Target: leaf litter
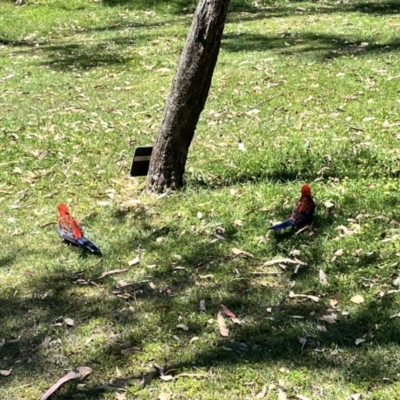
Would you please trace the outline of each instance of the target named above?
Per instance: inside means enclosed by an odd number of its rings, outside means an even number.
[[[46,400],[50,398],[59,388],[67,382],[71,380],[79,379],[83,379],[92,372],[92,369],[88,367],[78,367],[76,371],[71,371],[63,377],[61,378],[52,386],[44,393],[40,400]]]
[[[226,325],[225,322],[224,318],[221,311],[219,311],[217,317],[217,322],[221,336],[226,337],[230,336],[229,335],[229,330]]]
[[[306,298],[311,300],[315,302],[319,302],[320,300],[320,298],[316,296],[310,295],[300,294],[296,294],[292,291],[289,292],[289,297],[292,298]]]
[[[358,304],[360,304],[364,302],[364,300],[363,296],[359,295],[354,295],[356,296],[351,297],[350,301],[353,303]]]
[[[233,254],[238,256],[239,255],[243,255],[249,257],[254,258],[254,255],[253,254],[248,252],[234,247],[233,249],[232,247],[232,250]]]
[[[74,325],[74,320],[70,318],[64,318],[64,321],[67,326],[73,327]]]
[[[205,301],[206,300],[200,300],[199,305],[199,307],[200,311],[205,312],[206,312]]]
[[[230,317],[232,322],[240,325],[240,321],[239,321],[234,313],[225,306],[226,305],[221,304],[222,309],[226,316]]]
[[[189,327],[183,324],[178,324],[176,327],[182,330],[187,331],[189,330]]]
[[[328,282],[326,274],[323,270],[319,270],[319,280],[322,286],[327,286],[328,284]]]
[[[3,376],[9,376],[11,374],[12,370],[12,368],[8,370],[0,370],[0,375]]]

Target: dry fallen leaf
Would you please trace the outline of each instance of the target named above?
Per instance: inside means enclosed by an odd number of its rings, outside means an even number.
[[[170,400],[171,398],[171,394],[169,393],[162,392],[164,393],[160,393],[158,397],[158,400]]]
[[[400,276],[398,277],[397,278],[393,280],[392,284],[395,286],[400,286]]]
[[[64,384],[70,380],[74,379],[83,378],[92,372],[92,369],[88,367],[78,367],[76,372],[72,371],[67,374],[62,378],[57,381],[51,388],[47,390],[41,398],[40,400],[47,400],[51,396]]]
[[[229,335],[229,330],[226,326],[223,316],[221,311],[219,311],[217,317],[217,321],[219,329],[221,336],[226,337],[230,336]]]
[[[205,312],[206,312],[205,301],[206,300],[200,300],[199,305],[199,307],[200,311]]]
[[[5,376],[9,376],[11,374],[12,370],[12,368],[9,370],[0,370],[0,375]]]
[[[74,326],[74,320],[70,318],[64,318],[64,322],[67,324],[65,325],[72,326],[70,327]]]
[[[360,304],[364,302],[364,300],[363,296],[359,295],[357,295],[353,296],[350,300],[352,302],[356,304]]]
[[[278,389],[278,400],[287,400],[287,393],[285,392],[280,389]]]
[[[137,257],[136,257],[128,262],[128,265],[131,266],[138,264],[140,261],[140,259],[138,255]]]
[[[108,201],[97,201],[97,205],[102,206],[110,206],[112,203]]]
[[[334,203],[329,200],[328,200],[324,202],[323,201],[324,206],[328,209],[330,209],[334,207],[335,205]]]
[[[237,255],[241,255],[242,254],[252,258],[254,258],[254,255],[250,253],[240,249],[234,248],[232,248],[232,250],[233,254]]]
[[[114,269],[116,270],[104,271],[100,277],[99,277],[95,279],[101,279],[109,275],[121,273],[128,271],[128,269]]]
[[[330,315],[325,315],[320,317],[319,320],[324,321],[330,324],[332,324],[336,323],[337,317],[337,315],[333,313]]]
[[[328,284],[327,277],[324,271],[322,270],[320,270],[319,273],[319,280],[322,286],[327,286]]]
[[[121,377],[123,378],[124,376],[118,367],[117,365],[116,367],[116,373],[117,377]]]
[[[221,306],[226,316],[227,316],[231,318],[236,318],[236,315],[225,306],[226,305],[221,304]]]
[[[123,201],[121,204],[122,207],[126,207],[135,206],[141,204],[141,201],[138,199],[128,199],[130,200]]]
[[[355,344],[358,345],[365,342],[365,339],[361,338],[359,338],[355,340]]]
[[[320,299],[316,296],[310,295],[296,294],[292,291],[289,292],[289,297],[292,298],[298,297],[303,298],[307,298],[315,302],[319,302]]]
[[[199,278],[204,279],[210,278],[214,278],[214,275],[212,274],[209,274],[205,275],[199,275]]]
[[[336,308],[338,303],[338,300],[332,299],[330,299],[329,302],[331,308]]]
[[[191,344],[199,339],[199,337],[195,337],[191,338],[191,339],[189,343]]]
[[[345,226],[343,225],[341,225],[337,227],[333,230],[341,230],[344,234],[348,234],[349,233],[349,229]]]
[[[43,396],[42,395],[41,400],[46,400],[56,391],[65,383],[70,380],[80,378],[81,375],[77,372],[71,371],[62,378],[57,381],[51,388],[47,390]]]
[[[138,347],[132,347],[130,348],[122,349],[121,352],[122,355],[136,354],[137,353],[141,351],[142,350]]]
[[[311,400],[311,399],[305,396],[301,395],[297,394],[299,395],[297,395],[294,397],[300,400]]]
[[[283,264],[287,263],[303,265],[307,265],[307,263],[301,261],[296,258],[295,259],[283,258],[278,258],[280,259],[276,259],[268,261],[263,264],[263,266],[270,266],[276,264]]]
[[[188,331],[189,329],[189,327],[183,324],[178,324],[176,327],[185,331]]]
[[[256,395],[256,399],[263,399],[265,396],[267,392],[267,385],[264,385],[261,391],[262,392],[260,392]]]
[[[333,254],[336,256],[340,256],[344,254],[344,250],[343,249],[339,249]]]
[[[164,381],[170,381],[174,379],[175,378],[171,375],[160,375],[160,379],[162,379]]]
[[[361,394],[359,393],[355,394],[354,394],[347,398],[346,400],[359,400],[361,398]]]

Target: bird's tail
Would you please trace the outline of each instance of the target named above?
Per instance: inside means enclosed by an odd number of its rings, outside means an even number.
[[[89,250],[90,252],[95,253],[101,253],[101,250],[92,242],[86,238],[84,237],[80,237],[82,238],[77,238],[76,241],[82,246]]]
[[[295,224],[295,222],[293,218],[288,218],[288,219],[279,224],[272,226],[268,229],[270,229],[274,231],[279,231],[287,227],[294,226]]]

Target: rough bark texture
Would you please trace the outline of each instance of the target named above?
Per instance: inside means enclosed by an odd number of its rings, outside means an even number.
[[[194,15],[192,25],[173,80],[170,94],[167,100],[162,121],[152,155],[148,175],[147,190],[152,192],[159,193],[182,186],[188,152],[200,114],[204,107],[208,94],[220,47],[228,7],[230,0],[200,0]]]

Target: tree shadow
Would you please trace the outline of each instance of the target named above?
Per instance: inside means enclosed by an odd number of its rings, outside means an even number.
[[[397,162],[381,159],[370,149],[362,147],[354,154],[352,145],[347,144],[337,149],[328,156],[311,152],[307,149],[295,148],[295,152],[286,154],[286,158],[282,161],[282,157],[271,157],[270,153],[259,150],[248,151],[245,156],[232,154],[231,159],[235,164],[240,166],[240,173],[235,169],[223,164],[215,166],[216,170],[207,174],[189,173],[185,174],[185,184],[187,184],[214,189],[247,183],[271,182],[278,183],[293,182],[297,181],[312,182],[316,180],[325,181],[332,179],[342,179],[346,176],[350,179],[357,179],[365,175],[365,165],[368,164],[369,177],[379,178],[383,176],[394,177],[394,167]]]
[[[296,33],[288,32],[277,35],[242,33],[228,33],[224,35],[221,47],[226,51],[233,52],[275,51],[287,56],[302,55],[325,61],[341,57],[361,57],[370,56],[387,52],[394,52],[400,49],[400,39],[394,39],[386,43],[371,43],[371,38],[309,32]],[[4,39],[0,38],[0,44],[12,47],[21,47],[30,49],[17,51],[17,54],[38,53],[43,53],[50,59],[42,64],[58,70],[73,69],[87,69],[110,65],[127,65],[140,57],[129,51],[130,47],[135,47],[136,40],[129,36],[117,36],[101,41],[90,41],[86,43],[75,43],[53,44],[49,42],[35,42]],[[130,27],[159,27],[168,23],[166,22],[152,24],[132,23],[114,23],[108,26],[96,27],[89,29],[83,29],[81,33],[93,31],[117,31],[126,29]],[[142,39],[151,41],[157,34],[148,31]],[[272,15],[270,11],[266,13],[254,13],[255,18],[265,18]],[[241,12],[233,12],[232,16],[240,16]],[[392,5],[383,8],[393,10]],[[360,9],[367,9],[359,4]]]
[[[303,7],[303,3],[310,3],[306,0],[301,0],[291,1],[289,5],[286,3],[281,4],[277,2],[269,1],[260,1],[256,7],[253,1],[243,0],[231,0],[229,8],[229,12],[234,13],[242,13],[242,15],[233,18],[247,18],[246,14],[252,14],[255,16],[263,18],[268,17],[280,17],[293,15],[314,14],[321,14],[341,12],[355,12],[366,13],[376,15],[389,15],[398,13],[400,9],[398,2],[393,0],[387,0],[376,3],[361,1],[355,1],[339,3],[335,2],[321,3],[317,1],[311,4],[307,4],[308,8]],[[170,6],[171,11],[175,13],[184,13],[193,12],[197,5],[197,0],[177,0],[173,2],[166,0],[103,0],[102,4],[108,7],[123,6],[132,9],[153,9],[162,6]]]
[[[277,50],[284,55],[309,54],[323,60],[327,60],[344,56],[356,56],[354,57],[368,56],[379,53],[399,51],[400,45],[400,39],[395,39],[386,43],[368,43],[372,38],[359,38],[355,39],[350,36],[348,37],[341,35],[317,33],[312,32],[295,34],[288,32],[278,36],[246,33],[232,34],[224,35],[224,39],[222,45],[222,49],[232,52]]]
[[[198,0],[177,0],[173,1],[165,0],[103,0],[102,5],[110,7],[120,6],[122,5],[130,9],[153,9],[159,7],[164,7],[168,6],[168,9],[175,14],[183,14],[192,13],[195,9],[198,3]],[[258,8],[254,6],[251,1],[245,0],[231,0],[229,8],[229,12],[257,12]]]
[[[190,360],[173,363],[166,358],[162,360],[157,359],[157,363],[162,365],[165,369],[178,373],[213,367],[256,365],[262,364],[270,366],[283,361],[292,369],[305,368],[324,370],[351,369],[354,373],[345,375],[348,383],[357,384],[368,381],[369,385],[382,384],[382,379],[396,381],[397,361],[385,359],[385,368],[382,367],[382,360],[370,356],[368,349],[356,345],[356,339],[363,336],[383,347],[387,344],[400,345],[398,334],[399,326],[398,320],[390,319],[390,314],[385,309],[393,306],[394,298],[386,299],[385,304],[369,303],[353,316],[339,316],[335,324],[325,324],[318,319],[327,313],[326,307],[322,305],[312,305],[308,302],[293,300],[288,301],[268,314],[264,312],[252,313],[256,321],[251,324],[243,323],[239,326],[229,325],[231,333],[229,338],[217,338],[206,347],[193,347]],[[148,368],[140,373],[129,377],[142,387],[150,383],[151,379],[156,379],[160,376],[156,369]],[[345,348],[357,354],[349,366],[347,360],[343,359],[338,350]],[[88,359],[87,364],[91,366],[96,359],[100,359],[114,350],[113,346],[101,350],[95,359]],[[181,334],[180,346],[187,346],[194,332]],[[260,304],[246,304],[241,310],[240,318],[246,319],[246,312],[252,307],[260,308]],[[326,329],[307,334],[311,325],[323,324]],[[232,308],[238,304],[237,295],[225,301]],[[96,396],[96,382],[92,387],[90,396]],[[206,313],[213,316],[219,309],[214,308]],[[390,320],[378,329],[375,327],[383,320]],[[139,383],[147,371],[148,378]],[[75,388],[70,387],[68,393],[75,393]],[[297,322],[292,316],[297,316],[301,322]],[[199,335],[204,331],[204,326],[201,326]],[[303,340],[303,344],[299,343],[299,337]],[[391,368],[387,369],[389,363]]]
[[[0,38],[0,45],[14,47],[31,47],[35,46],[35,43],[27,40],[11,40],[3,38]]]
[[[0,268],[6,267],[9,266],[14,263],[16,256],[17,255],[14,254],[10,255],[6,255],[1,257],[0,260]]]
[[[362,13],[366,13],[376,15],[389,15],[396,14],[400,12],[400,5],[398,1],[390,0],[385,0],[387,1],[382,1],[378,3],[370,2],[358,2],[355,4],[349,6],[352,11],[357,11]]]
[[[103,66],[120,65],[125,65],[131,61],[134,57],[122,53],[120,48],[118,49],[115,48],[115,41],[111,40],[91,45],[69,44],[53,46],[55,45],[45,45],[41,47],[41,50],[49,55],[50,60],[43,64],[55,69],[63,70],[68,69],[89,69]],[[128,47],[133,44],[132,40],[126,39],[126,44]]]
[[[329,312],[328,299],[333,289],[319,289],[318,284],[313,288],[322,293],[322,301],[314,303],[308,299],[288,297],[288,288],[276,286],[272,283],[266,287],[254,280],[253,270],[259,266],[264,256],[282,258],[284,240],[291,241],[291,245],[302,248],[301,260],[308,264],[296,273],[290,268],[285,273],[289,279],[297,281],[296,291],[303,287],[310,292],[316,279],[316,269],[325,261],[319,242],[305,235],[272,241],[266,251],[260,250],[255,259],[232,254],[231,249],[237,239],[238,227],[227,222],[223,239],[210,243],[215,238],[213,229],[200,226],[182,235],[179,220],[172,220],[168,226],[145,222],[123,239],[119,237],[110,244],[122,254],[128,254],[140,244],[153,258],[156,268],[146,272],[146,276],[131,281],[125,276],[126,284],[120,285],[112,276],[99,279],[103,272],[115,267],[103,259],[85,271],[74,271],[65,264],[50,272],[33,276],[29,281],[28,293],[0,295],[0,336],[8,341],[0,350],[5,366],[15,368],[8,382],[11,386],[21,371],[28,371],[33,377],[44,372],[52,365],[51,379],[58,380],[60,369],[71,368],[68,351],[63,350],[63,340],[68,341],[72,330],[92,326],[96,320],[106,321],[110,340],[87,351],[91,347],[78,346],[81,352],[77,357],[79,364],[101,369],[102,360],[116,367],[128,358],[120,353],[126,346],[136,346],[145,349],[155,341],[164,341],[179,334],[179,340],[170,344],[171,350],[156,359],[158,364],[180,371],[224,365],[244,365],[250,363],[277,363],[285,359],[294,367],[327,368],[346,368],[344,360],[332,354],[336,347],[357,348],[359,353],[368,354],[368,348],[359,350],[354,341],[361,336],[370,337],[381,346],[388,344],[399,344],[399,319],[390,319],[396,308],[395,297],[386,296],[369,302],[356,312],[339,317],[335,324],[326,324],[326,331],[318,331],[316,326],[323,323],[318,319]],[[394,373],[379,368],[381,360],[376,359],[367,364],[360,355],[352,365],[360,372],[348,375],[348,381],[355,383],[365,379],[378,383],[383,377],[395,379]],[[236,326],[228,321],[231,332],[229,339],[220,338],[214,325],[207,324],[207,320],[218,313],[221,302],[234,311],[243,322]],[[188,360],[175,356],[188,346],[193,335],[200,336],[214,333],[216,338],[205,346],[193,347]],[[87,392],[81,393],[88,399],[102,399],[105,390],[94,376],[88,378]],[[184,303],[184,315],[190,328],[189,332],[176,332],[177,309],[181,310]],[[68,385],[57,394],[57,398],[70,398],[77,393],[76,385]],[[226,279],[209,283],[207,276],[218,275],[222,270],[227,272]],[[202,299],[206,300],[207,312],[199,315],[198,302]],[[47,348],[36,351],[48,336],[54,337]],[[115,217],[121,224],[130,215],[126,213],[115,213]],[[69,327],[63,322],[66,317],[74,318],[75,327]],[[142,318],[142,314],[151,314],[154,318],[149,322]],[[177,247],[185,249],[177,259],[175,253]],[[304,337],[307,342],[302,348],[297,337]],[[376,258],[361,259],[372,266]],[[251,224],[258,231],[262,231],[262,225]],[[232,270],[236,271],[237,279],[229,276]],[[334,266],[343,272],[345,264]],[[143,363],[134,370],[140,373]],[[273,312],[266,311],[271,305]],[[351,269],[351,261],[346,268]]]

